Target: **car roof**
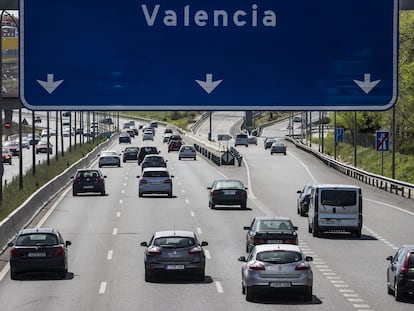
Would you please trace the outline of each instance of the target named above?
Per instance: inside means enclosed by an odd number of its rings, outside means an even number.
[[[147,154],[144,156],[144,160],[146,158],[151,158],[156,157],[164,159],[165,158],[161,155],[157,154]]]
[[[56,234],[59,232],[54,228],[27,228],[19,231],[18,235],[25,234],[42,233],[51,233]]]
[[[168,173],[168,169],[163,167],[147,167],[143,169],[143,172],[152,171],[167,171]]]
[[[281,220],[285,221],[287,220],[291,221],[292,220],[288,217],[282,216],[258,216],[253,219],[258,220]]]
[[[318,184],[313,186],[316,186],[314,187],[323,188],[334,189],[338,188],[343,189],[362,189],[358,186],[354,185],[336,184]]]
[[[93,171],[91,172],[100,171],[99,169],[78,169],[77,172],[88,172]]]
[[[294,251],[302,253],[301,248],[300,250],[299,246],[291,244],[258,244],[260,245],[256,245],[254,249],[257,251],[255,252],[268,251],[281,250],[290,251]]]
[[[164,231],[158,231],[154,233],[154,238],[165,237],[175,236],[186,237],[190,237],[195,238],[195,233],[191,231],[175,230],[168,230]]]

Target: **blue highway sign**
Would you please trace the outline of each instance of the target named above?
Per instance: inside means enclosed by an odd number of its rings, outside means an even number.
[[[398,0],[299,0],[295,1],[267,0],[203,0],[197,1],[171,0],[124,0],[118,3],[111,0],[20,0],[20,101],[29,109],[48,110],[271,110],[387,110],[396,102],[397,94]]]
[[[387,131],[376,131],[376,150],[379,151],[389,151],[389,132]]]
[[[336,128],[336,142],[344,142],[344,128]]]

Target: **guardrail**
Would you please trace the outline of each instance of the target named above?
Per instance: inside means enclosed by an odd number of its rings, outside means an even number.
[[[230,147],[230,151],[234,156],[236,159],[238,163],[239,168],[240,167],[242,162],[243,158],[242,156],[236,148],[232,147]]]
[[[319,152],[315,150],[310,147],[305,145],[301,142],[290,137],[286,136],[285,139],[295,144],[297,148],[299,148],[311,154],[316,157],[328,166],[331,167],[344,174],[360,181],[388,192],[403,196],[404,197],[413,198],[414,190],[414,184],[409,183],[389,178],[379,175],[364,171],[360,169],[350,166],[338,161],[333,159],[329,156],[325,154]]]
[[[117,135],[112,135],[112,137],[101,144],[94,149],[82,159],[75,163],[59,175],[44,185],[34,193],[18,208],[2,221],[0,223],[0,254],[4,251],[8,242],[11,241],[18,231],[22,228],[27,227],[40,211],[43,208],[53,200],[62,189],[68,186],[71,182],[71,178],[75,173],[77,169],[87,167],[97,156],[100,151],[105,148],[115,139],[117,139]]]

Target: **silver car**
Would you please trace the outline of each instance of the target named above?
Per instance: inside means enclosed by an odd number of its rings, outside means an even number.
[[[173,231],[163,231],[155,232],[149,243],[142,241],[141,246],[147,247],[144,258],[145,270],[145,281],[150,282],[154,275],[177,273],[175,274],[185,274],[190,273],[196,275],[201,282],[205,279],[205,256],[203,246],[208,246],[207,242],[199,242],[194,232],[188,231],[181,231],[175,230]]]
[[[145,194],[167,194],[169,198],[173,196],[173,186],[172,179],[174,176],[169,174],[168,169],[163,167],[148,167],[143,169],[141,177],[138,174],[137,178],[139,178],[139,197],[141,197]]]
[[[190,158],[191,159],[196,160],[196,149],[191,145],[182,145],[180,148],[178,155],[179,160],[186,158]]]
[[[244,256],[239,257],[239,261],[244,262],[241,269],[242,279],[242,293],[246,295],[246,301],[252,301],[255,294],[270,292],[291,292],[303,294],[305,301],[312,301],[313,293],[313,274],[309,262],[314,259],[309,256],[305,256],[297,245],[285,244],[264,244],[255,246],[247,258]]]
[[[270,154],[273,155],[275,153],[284,153],[282,154],[286,155],[286,150],[287,148],[285,143],[280,141],[276,141],[274,142],[273,142],[270,148]]]
[[[104,166],[115,166],[120,167],[121,165],[121,161],[120,154],[113,150],[105,150],[107,151],[102,151],[99,155],[99,159],[98,164],[99,168],[100,168]]]

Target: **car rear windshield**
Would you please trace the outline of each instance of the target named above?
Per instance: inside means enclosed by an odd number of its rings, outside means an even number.
[[[144,172],[143,177],[169,177],[169,176],[168,172],[164,171],[146,171],[148,172]]]
[[[321,193],[321,202],[323,205],[340,206],[351,206],[356,205],[357,199],[357,191],[353,190],[343,190],[334,189],[330,190],[322,190]]]
[[[195,245],[195,241],[194,238],[188,237],[182,237],[175,236],[171,237],[164,237],[155,239],[154,244],[156,246],[166,247],[177,248],[181,248],[190,247]]]
[[[21,235],[17,238],[16,242],[16,246],[30,246],[49,245],[54,245],[58,244],[58,241],[56,236],[52,234],[38,233],[33,234]]]
[[[216,188],[219,189],[231,189],[235,188],[238,189],[242,189],[243,187],[242,183],[239,181],[218,181],[216,184]]]
[[[247,139],[248,137],[248,135],[244,134],[238,134],[237,136],[236,134],[236,139]]]
[[[413,252],[411,253],[410,253],[408,261],[408,267],[410,268],[414,268],[414,252]]]
[[[302,256],[300,252],[290,251],[277,250],[273,251],[265,251],[261,252],[256,255],[256,260],[257,260],[269,263],[278,264],[284,264],[297,262],[302,260]]]
[[[257,227],[258,231],[268,231],[287,230],[292,230],[292,225],[290,221],[284,220],[262,220],[258,222],[258,226]]]
[[[83,172],[78,172],[76,176],[78,178],[95,178],[99,177],[99,175],[98,171],[81,171]]]

